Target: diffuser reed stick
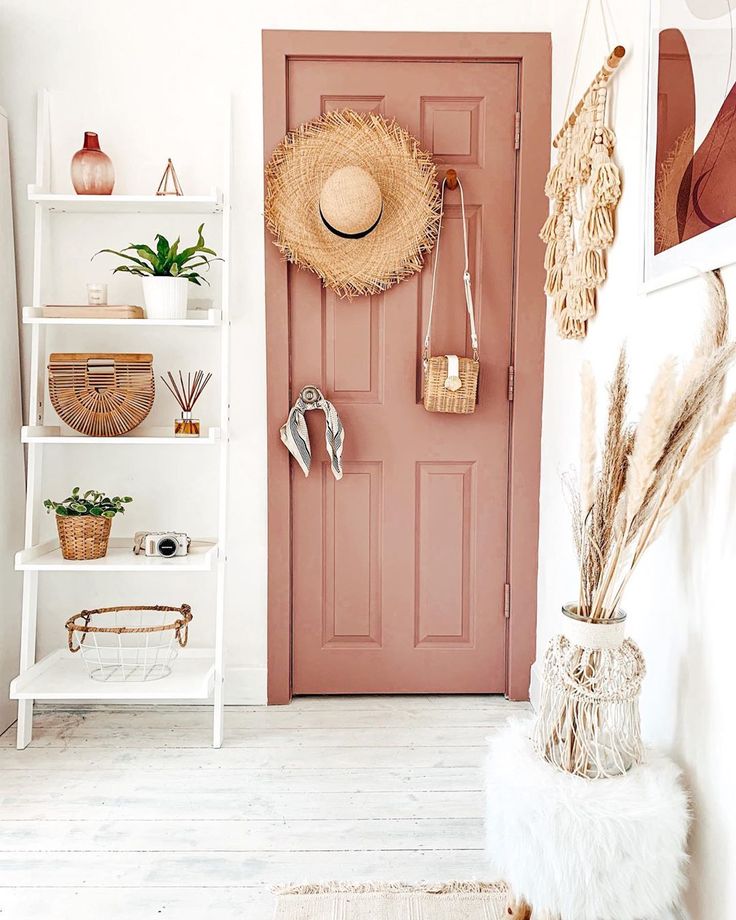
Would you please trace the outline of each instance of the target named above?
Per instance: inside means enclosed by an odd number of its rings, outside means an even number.
[[[185,381],[183,372],[178,370],[178,381],[171,371],[167,372],[168,381],[163,375],[161,379],[182,409],[181,417],[174,422],[174,430],[175,436],[188,437],[198,437],[200,433],[200,420],[192,418],[192,412],[194,407],[212,376],[211,372],[205,375],[204,371],[187,372]]]

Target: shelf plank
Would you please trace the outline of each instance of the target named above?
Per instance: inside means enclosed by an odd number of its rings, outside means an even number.
[[[111,319],[78,317],[70,318],[45,317],[41,307],[23,307],[23,324],[58,326],[110,326],[149,327],[154,326],[192,328],[204,328],[221,326],[221,311],[214,309],[189,311],[186,319],[179,320],[161,319]]]
[[[58,540],[54,539],[20,551],[15,555],[15,570],[20,571],[75,572],[102,572],[169,573],[204,572],[212,570],[218,551],[217,542],[193,540],[187,556],[170,558],[138,556],[132,552],[132,538],[112,537],[109,542],[107,555],[101,559],[79,561],[63,559]]]
[[[73,654],[66,649],[59,649],[46,656],[12,681],[10,687],[10,699],[111,701],[116,700],[136,700],[152,702],[176,700],[205,700],[211,695],[214,672],[214,657],[212,649],[181,649],[173,665],[171,674],[159,680],[140,682],[102,682],[90,678],[80,654]]]
[[[71,432],[65,433],[57,426],[23,426],[21,433],[21,442],[32,444],[119,445],[137,446],[160,445],[187,447],[211,445],[220,442],[220,428],[205,428],[200,438],[175,437],[170,428],[138,428],[126,435],[117,437],[93,437]]]
[[[51,212],[72,213],[194,213],[206,214],[222,212],[222,194],[215,189],[210,195],[198,196],[117,195],[93,195],[55,194],[41,191],[37,186],[31,185],[28,189],[28,200],[44,207]]]

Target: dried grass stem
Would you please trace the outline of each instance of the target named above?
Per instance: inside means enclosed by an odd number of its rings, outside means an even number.
[[[664,522],[705,464],[715,455],[727,433],[736,422],[736,393],[722,406],[726,377],[736,358],[736,343],[728,342],[728,307],[720,277],[711,272],[708,281],[710,306],[696,352],[678,380],[677,362],[668,358],[657,372],[638,425],[627,426],[628,370],[624,349],[620,353],[610,386],[607,418],[603,447],[597,469],[595,442],[595,383],[588,365],[582,371],[581,462],[579,488],[567,484],[580,564],[579,607],[581,614],[596,621],[616,615],[623,591],[637,563],[659,533]]]

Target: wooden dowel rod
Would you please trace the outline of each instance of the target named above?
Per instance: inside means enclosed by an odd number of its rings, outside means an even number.
[[[553,146],[557,147],[560,140],[568,128],[574,125],[584,105],[585,99],[591,87],[600,81],[607,81],[619,66],[626,52],[624,46],[618,45],[613,50],[602,67],[595,76],[573,110],[567,118],[553,140]]]
[[[625,46],[617,45],[610,54],[606,62],[606,66],[612,70],[614,70],[618,67],[626,53]]]

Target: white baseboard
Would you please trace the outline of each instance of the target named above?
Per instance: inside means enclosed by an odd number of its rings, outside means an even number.
[[[235,667],[226,669],[225,678],[225,705],[265,705],[267,701],[267,668]]]
[[[541,694],[541,670],[539,661],[535,660],[530,669],[530,678],[529,697],[533,710],[537,713]]]
[[[267,669],[251,667],[227,667],[225,671],[225,705],[267,705]],[[211,705],[211,700],[193,701],[188,705]]]

